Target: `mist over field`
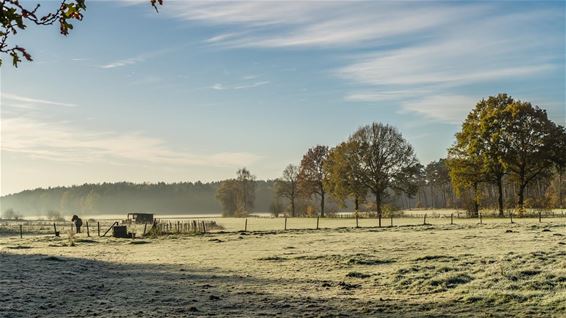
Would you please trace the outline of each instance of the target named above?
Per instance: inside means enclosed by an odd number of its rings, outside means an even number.
[[[44,215],[51,210],[67,215],[75,213],[92,214],[112,214],[136,212],[147,212],[165,214],[186,214],[221,213],[222,209],[220,202],[215,197],[219,182],[210,183],[144,184],[124,183],[111,183],[70,187],[58,187],[47,189],[37,189],[6,196],[0,197],[0,205],[4,209],[12,208],[24,216],[37,216]],[[268,211],[273,195],[273,181],[257,182],[256,197],[256,210],[261,211]]]

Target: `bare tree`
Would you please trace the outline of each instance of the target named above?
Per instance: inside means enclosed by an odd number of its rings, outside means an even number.
[[[254,207],[255,203],[255,183],[256,177],[250,173],[251,172],[244,167],[244,168],[237,170],[237,179],[239,191],[239,210],[242,211],[244,215],[252,211]]]
[[[296,216],[296,205],[295,205],[298,194],[298,187],[299,167],[295,165],[290,164],[284,169],[282,177],[276,180],[276,192],[278,197],[282,197],[288,199],[290,203],[291,209],[291,216],[294,217]]]

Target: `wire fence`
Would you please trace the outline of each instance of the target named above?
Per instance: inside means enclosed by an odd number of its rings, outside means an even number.
[[[156,218],[154,223],[146,224],[125,223],[121,220],[111,219],[90,219],[83,223],[81,230],[82,236],[111,236],[113,227],[120,225],[127,225],[127,232],[134,233],[133,237],[141,237],[149,235],[193,234],[249,231],[253,232],[262,231],[314,230],[321,229],[390,227],[413,226],[456,225],[511,224],[566,224],[566,216],[564,212],[540,211],[536,213],[531,213],[521,216],[510,213],[504,218],[480,214],[476,217],[471,218],[462,213],[439,213],[407,214],[378,218],[372,215],[345,215],[330,217],[250,217],[246,218],[212,217],[200,217],[196,218],[184,216],[161,218]],[[66,235],[70,232],[77,232],[71,221],[5,220],[0,222],[0,236],[9,237],[20,237],[38,235]]]

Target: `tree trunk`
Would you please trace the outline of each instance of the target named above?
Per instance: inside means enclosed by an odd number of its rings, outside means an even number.
[[[563,168],[561,167],[560,166],[558,170],[559,174],[558,190],[559,194],[559,204],[558,204],[561,209],[563,209],[563,199],[562,184],[562,180]]]
[[[376,212],[378,219],[378,224],[380,228],[381,226],[382,213],[381,204],[381,193],[375,192],[376,204]]]
[[[247,193],[246,184],[246,180],[243,180],[243,212],[246,213],[247,213]]]
[[[526,182],[525,181],[526,177],[525,174],[524,167],[521,167],[519,175],[519,193],[518,206],[522,214],[524,207],[524,194],[526,186]]]
[[[357,213],[359,209],[359,200],[358,196],[355,196],[354,202],[355,204],[355,212]]]
[[[291,198],[291,216],[294,217],[295,217],[295,199],[294,194]]]
[[[474,187],[473,208],[474,217],[479,215],[479,209],[478,190],[478,183],[474,183]]]
[[[521,211],[523,211],[524,207],[524,194],[526,185],[522,183],[521,184],[519,188],[519,193],[518,206]]]
[[[433,211],[435,208],[435,198],[434,189],[431,183],[430,187],[431,199],[431,204]]]
[[[504,217],[503,192],[503,183],[502,176],[498,176],[497,180],[498,194],[498,201],[499,215],[500,217]]]
[[[321,212],[320,216],[323,217],[325,216],[324,211],[325,213],[325,192],[323,191],[321,191]]]
[[[428,199],[426,191],[426,189],[423,189],[422,193],[423,195],[424,201],[424,205],[422,207],[426,209],[427,207],[428,209],[429,202],[428,204]]]

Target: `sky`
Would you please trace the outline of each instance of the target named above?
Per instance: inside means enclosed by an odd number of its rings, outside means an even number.
[[[422,164],[444,157],[465,117],[479,99],[503,92],[545,108],[553,121],[565,125],[565,1],[479,1],[394,1],[353,2],[291,1],[222,2],[166,1],[157,14],[147,1],[88,1],[85,17],[66,38],[58,33],[57,27],[30,27],[12,39],[12,43],[26,47],[35,59],[15,69],[7,62],[0,69],[1,115],[1,195],[39,187],[118,181],[147,182],[211,181],[234,177],[237,169],[245,166],[260,179],[277,178],[288,163],[298,164],[308,148],[318,144],[333,146],[348,138],[358,127],[377,121],[395,126],[413,146]],[[54,2],[44,1],[42,11],[54,7]]]

